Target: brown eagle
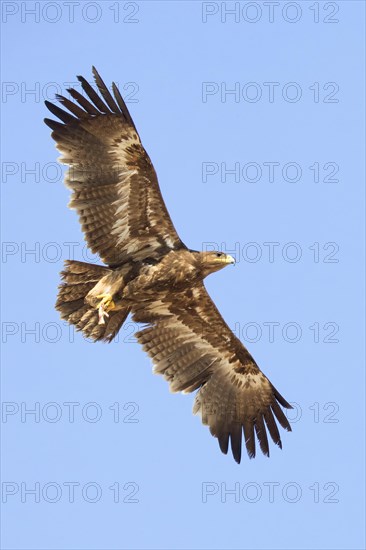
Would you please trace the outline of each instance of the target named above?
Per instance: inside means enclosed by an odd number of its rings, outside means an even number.
[[[56,306],[62,317],[94,341],[102,340],[111,342],[130,313],[134,322],[144,324],[136,337],[153,361],[155,371],[169,381],[171,392],[192,392],[197,389],[193,412],[201,415],[202,421],[218,439],[221,450],[226,454],[230,443],[234,459],[240,464],[243,433],[249,458],[256,454],[256,435],[262,452],[269,457],[268,431],[275,444],[282,447],[276,419],[283,428],[292,431],[289,422],[280,406],[292,408],[261,371],[250,354],[224,321],[207,292],[203,282],[206,276],[235,262],[231,256],[222,252],[202,252],[188,249],[178,236],[163,200],[154,168],[142,144],[130,114],[116,84],[112,85],[113,96],[93,66],[93,73],[100,96],[83,77],[78,76],[85,95],[71,88],[67,90],[75,101],[57,95],[65,110],[46,100],[47,107],[61,122],[45,119],[58,149],[62,153],[61,162],[70,166],[65,178],[66,185],[72,189],[70,207],[77,210],[87,243],[93,253],[97,253],[105,266],[66,260]]]

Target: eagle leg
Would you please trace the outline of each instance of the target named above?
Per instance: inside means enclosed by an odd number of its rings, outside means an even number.
[[[113,296],[107,293],[103,294],[97,295],[98,300],[100,298],[102,299],[96,307],[98,310],[99,321],[98,322],[99,325],[104,325],[105,323],[105,317],[109,317],[109,316],[108,312],[114,309],[115,309],[115,304],[113,300]]]

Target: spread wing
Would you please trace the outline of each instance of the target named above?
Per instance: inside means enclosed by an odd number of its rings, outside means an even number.
[[[190,392],[200,388],[196,396],[193,412],[200,414],[204,424],[209,426],[212,435],[218,438],[221,449],[226,455],[230,439],[232,452],[236,461],[240,464],[243,433],[249,457],[254,457],[256,452],[256,435],[263,453],[269,457],[267,430],[275,444],[282,447],[276,419],[283,428],[291,432],[290,425],[280,406],[292,408],[261,371],[250,354],[229,328],[221,316],[202,283],[194,288],[178,294],[160,293],[149,303],[136,304],[133,308],[133,319],[137,322],[148,323],[146,327],[135,335],[154,362],[154,372],[161,374],[169,381],[171,391]]]
[[[113,82],[113,98],[94,67],[93,72],[100,96],[83,77],[78,77],[87,98],[74,89],[67,90],[76,102],[61,96],[57,96],[66,110],[46,101],[47,108],[63,122],[45,119],[46,124],[53,130],[52,135],[58,149],[62,153],[61,162],[70,166],[64,181],[73,191],[69,206],[77,210],[86,240],[92,252],[99,254],[103,262],[111,266],[116,266],[127,260],[140,260],[146,258],[157,258],[173,249],[185,248],[174,227],[161,195],[156,174],[150,159],[142,145],[134,124],[118,88]]]

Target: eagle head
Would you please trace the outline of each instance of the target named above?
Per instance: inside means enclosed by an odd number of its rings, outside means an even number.
[[[201,266],[204,276],[219,270],[230,264],[235,264],[235,259],[230,255],[220,251],[210,251],[206,252],[201,252]]]

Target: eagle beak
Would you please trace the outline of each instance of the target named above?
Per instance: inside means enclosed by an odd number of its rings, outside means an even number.
[[[227,254],[225,258],[225,263],[230,264],[234,264],[236,263],[235,260],[231,255]]]

